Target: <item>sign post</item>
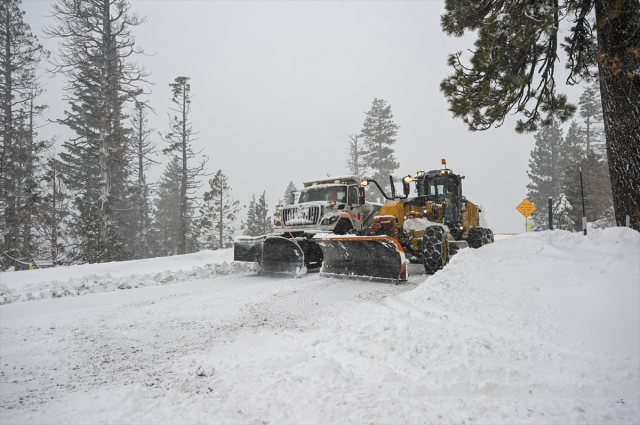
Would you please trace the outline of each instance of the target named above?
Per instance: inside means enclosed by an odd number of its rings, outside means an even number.
[[[516,208],[525,218],[525,226],[528,233],[529,228],[528,225],[528,221],[527,219],[531,213],[533,213],[537,208],[536,206],[527,199],[524,199]]]

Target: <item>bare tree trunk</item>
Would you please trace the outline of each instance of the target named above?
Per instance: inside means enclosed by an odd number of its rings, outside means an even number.
[[[5,218],[4,248],[7,252],[11,252],[17,248],[17,238],[18,232],[16,210],[15,183],[15,169],[13,149],[12,95],[12,85],[11,62],[12,62],[10,13],[7,4],[5,7],[7,7],[6,22],[1,23],[5,26],[5,40],[3,40],[5,45],[5,61],[3,67],[5,82],[5,89],[3,94],[4,112],[4,125],[3,144],[4,166]]]
[[[187,134],[186,123],[187,119],[186,114],[186,88],[184,84],[182,87],[183,100],[182,111],[182,175],[181,186],[180,225],[180,231],[179,254],[186,254],[187,221],[187,185],[188,181],[187,168]]]
[[[622,2],[614,0],[596,0],[595,5],[596,12],[598,47],[601,55],[598,59],[600,78],[600,84],[609,168],[614,202],[616,221],[618,225],[626,225],[626,215],[630,215],[630,226],[636,230],[640,230],[640,75],[637,70],[628,73],[616,67],[615,58],[631,57],[631,48],[640,46],[640,32],[637,26],[640,19],[638,8],[631,12],[633,0]],[[627,13],[618,13],[616,9],[626,7]],[[629,13],[635,13],[636,17],[630,17]]]
[[[112,219],[111,214],[111,161],[110,154],[111,116],[110,118],[111,98],[110,76],[111,68],[111,44],[110,5],[109,0],[103,0],[103,13],[102,56],[101,85],[100,92],[102,105],[101,106],[101,125],[99,138],[100,190],[100,196],[99,200],[100,204],[101,230],[101,251],[100,263],[105,260],[105,254],[108,249],[106,245],[111,224]]]

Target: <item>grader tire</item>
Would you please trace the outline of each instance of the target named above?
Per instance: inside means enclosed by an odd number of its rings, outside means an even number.
[[[492,230],[488,229],[484,228],[486,229],[482,229],[485,231],[485,235],[486,243],[493,243],[494,241],[494,236]]]
[[[475,249],[479,248],[483,246],[487,243],[486,229],[480,227],[476,227],[469,230],[469,232],[467,240],[470,247]]]
[[[422,248],[423,263],[427,274],[434,274],[445,266],[449,260],[449,244],[447,238],[447,232],[442,226],[436,225],[426,228],[422,239],[421,250]]]

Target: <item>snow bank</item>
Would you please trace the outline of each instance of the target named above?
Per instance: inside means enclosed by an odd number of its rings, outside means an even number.
[[[233,262],[233,249],[216,251],[203,251],[198,253],[133,261],[82,265],[27,271],[4,273],[0,274],[0,304],[49,298],[84,295],[88,293],[107,292],[149,286],[154,286],[240,273],[255,273],[258,264],[245,262]]]
[[[65,367],[86,367],[88,371],[71,379],[59,374],[61,385],[79,385],[76,391],[50,385],[52,397],[30,407],[0,411],[6,423],[402,423],[515,423],[522,424],[585,423],[640,424],[640,234],[625,228],[592,231],[587,237],[558,230],[514,236],[476,250],[462,249],[445,269],[430,277],[415,290],[373,303],[362,297],[334,304],[300,318],[288,315],[280,328],[253,327],[222,342],[209,338],[225,334],[220,328],[246,329],[252,321],[265,321],[263,314],[284,295],[276,291],[258,304],[223,311],[222,317],[235,323],[211,320],[220,304],[199,295],[194,304],[168,300],[167,311],[157,304],[102,313],[68,330],[59,325],[56,336],[35,338],[33,325],[6,331],[3,337],[24,350],[49,337],[51,344],[68,344],[58,351],[74,359]],[[151,340],[143,351],[135,331]],[[50,370],[27,373],[24,385],[35,376]],[[294,280],[288,290],[300,290]],[[82,357],[92,347],[94,357]],[[14,368],[5,373],[18,373],[22,366]],[[54,390],[65,394],[53,399]]]
[[[588,236],[559,231],[518,236],[475,250],[462,250],[447,267],[414,290],[378,304],[352,303],[330,308],[306,326],[303,333],[288,332],[276,338],[265,335],[231,354],[209,352],[191,357],[194,364],[217,373],[201,381],[194,375],[179,388],[177,383],[166,382],[167,392],[135,391],[136,406],[159,402],[152,399],[162,394],[162,404],[176,407],[175,419],[183,414],[198,422],[357,423],[639,423],[640,375],[638,338],[640,319],[640,235],[628,229],[613,229],[593,232]],[[206,416],[189,416],[217,400],[225,400],[218,410],[209,410]],[[143,422],[156,418],[152,408],[136,413],[135,420]],[[582,304],[582,300],[592,297],[600,302]],[[571,317],[579,318],[577,327],[573,327]]]

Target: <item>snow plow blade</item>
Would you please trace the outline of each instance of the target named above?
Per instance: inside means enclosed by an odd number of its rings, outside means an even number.
[[[320,246],[323,252],[323,262],[320,272],[320,276],[384,282],[398,282],[407,280],[407,272],[404,253],[396,241],[386,236],[325,236],[314,239]]]
[[[263,252],[263,256],[261,264],[260,275],[297,277],[306,273],[304,253],[299,244],[295,240],[278,236],[271,236],[264,239]]]
[[[266,236],[254,237],[243,236],[241,237],[236,237],[234,241],[234,261],[241,261],[262,263],[263,247]]]
[[[258,262],[260,265],[259,275],[297,277],[306,273],[305,260],[305,256],[301,246],[301,241],[297,241],[279,236],[260,236],[258,237],[237,237],[234,241],[234,261]]]

